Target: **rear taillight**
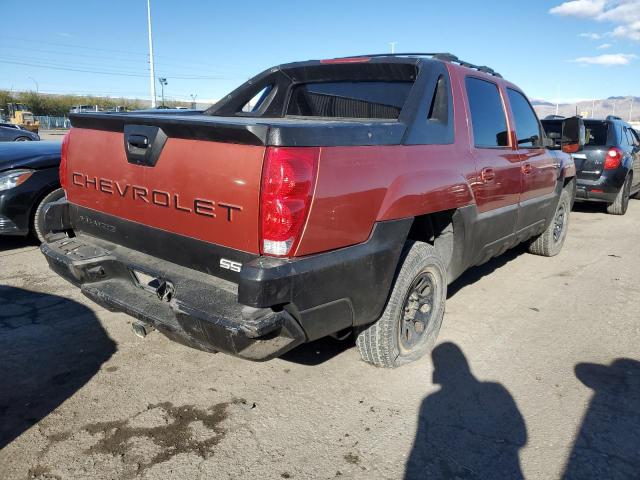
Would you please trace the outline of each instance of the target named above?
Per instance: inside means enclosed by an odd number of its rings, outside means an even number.
[[[622,159],[624,154],[622,150],[616,147],[612,147],[607,151],[604,167],[605,170],[615,169],[619,167],[621,164]]]
[[[263,254],[278,256],[285,256],[292,253],[299,240],[301,232],[309,210],[318,164],[320,149],[316,147],[269,147],[266,151],[263,169],[261,192],[261,250]]]
[[[68,131],[64,137],[62,142],[61,151],[61,159],[59,169],[59,177],[61,186],[66,192],[67,188],[67,160],[69,144],[69,137],[70,133]]]

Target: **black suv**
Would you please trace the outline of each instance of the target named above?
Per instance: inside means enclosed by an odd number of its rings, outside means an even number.
[[[577,201],[594,201],[606,203],[608,214],[624,215],[627,210],[629,198],[640,193],[640,135],[627,123],[618,117],[608,116],[605,120],[585,119],[586,137],[584,150],[573,155],[577,171]],[[557,142],[561,140],[562,119],[555,116],[550,116],[541,121],[549,137]]]

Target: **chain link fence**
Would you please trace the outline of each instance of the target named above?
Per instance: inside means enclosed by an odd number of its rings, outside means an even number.
[[[51,129],[70,129],[70,120],[66,117],[42,116],[37,116],[35,117],[40,123],[40,129],[48,130]]]

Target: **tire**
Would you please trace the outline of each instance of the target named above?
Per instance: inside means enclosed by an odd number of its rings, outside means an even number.
[[[21,136],[14,139],[15,142],[27,141],[31,141],[31,138],[23,136]]]
[[[441,326],[445,308],[447,285],[446,267],[433,246],[427,243],[411,241],[407,243],[401,256],[401,264],[386,306],[380,318],[357,335],[356,342],[357,348],[363,360],[376,366],[388,368],[394,368],[421,358],[433,348]]]
[[[530,242],[528,249],[530,253],[542,256],[551,257],[557,255],[561,250],[565,241],[569,225],[569,217],[571,209],[572,199],[572,195],[570,190],[571,186],[569,185],[563,189],[552,221],[545,231]]]
[[[64,196],[64,191],[61,187],[47,194],[40,202],[37,206],[33,216],[32,227],[32,231],[33,233],[41,243],[45,241],[43,233],[44,226],[44,222],[43,207],[48,203],[58,200]]]
[[[629,202],[631,185],[632,181],[632,177],[629,175],[625,180],[624,184],[618,193],[614,202],[607,205],[607,213],[614,215],[624,215],[627,211]]]

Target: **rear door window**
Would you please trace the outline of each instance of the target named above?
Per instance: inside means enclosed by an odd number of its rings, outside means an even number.
[[[585,122],[586,135],[585,146],[604,146],[607,144],[608,130],[608,123],[604,122]]]
[[[524,95],[517,91],[512,89],[507,89],[507,93],[515,121],[516,134],[519,148],[539,148],[541,145],[541,135],[539,122],[529,102]]]
[[[469,104],[475,146],[479,148],[495,148],[508,147],[509,143],[507,125],[505,113],[503,105],[497,84],[473,77],[466,77],[466,87]]]
[[[289,102],[286,115],[309,117],[338,118],[391,119],[397,119],[412,87],[414,82],[392,81],[344,81],[340,82],[323,82],[299,84],[294,87]]]

